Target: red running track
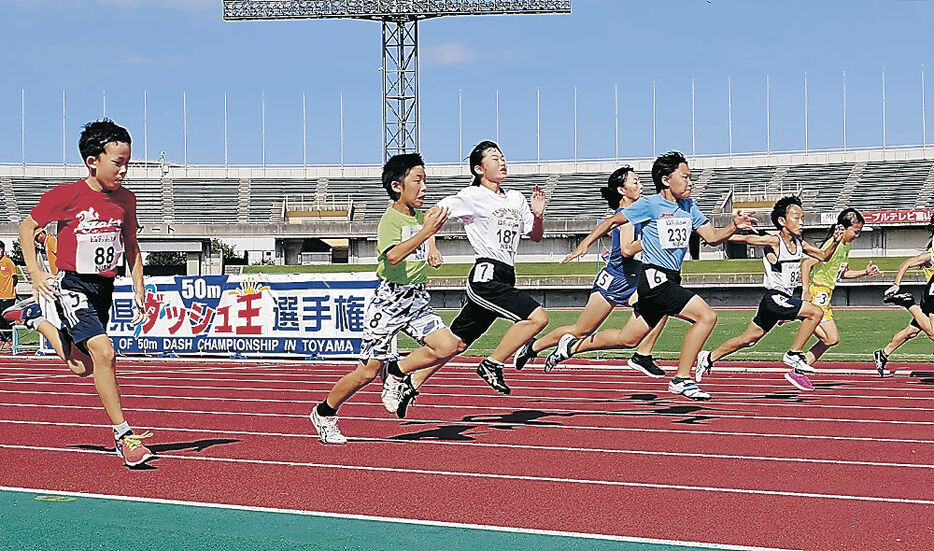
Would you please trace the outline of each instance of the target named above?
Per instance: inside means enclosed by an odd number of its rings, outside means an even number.
[[[306,416],[349,366],[333,363],[122,360],[120,378],[127,418],[134,427],[154,430],[153,448],[160,454],[148,470],[130,471],[113,454],[107,421],[90,380],[76,378],[50,359],[0,357],[0,486],[10,486],[513,527],[752,546],[812,549],[924,549],[934,540],[934,379],[909,372],[880,380],[866,370],[816,375],[814,393],[801,393],[787,385],[778,370],[712,373],[703,385],[715,398],[702,404],[668,395],[666,383],[607,363],[582,363],[548,374],[532,370],[506,373],[514,394],[498,396],[472,373],[469,361],[454,363],[431,380],[404,422],[389,416],[379,402],[379,385],[366,388],[341,409],[341,427],[352,443],[336,447],[320,445]]]

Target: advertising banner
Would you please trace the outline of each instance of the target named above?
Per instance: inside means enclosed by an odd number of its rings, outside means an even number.
[[[135,313],[132,284],[129,278],[117,278],[108,331],[118,352],[126,354],[188,354],[246,356],[353,357],[359,353],[362,339],[364,309],[379,283],[374,274],[239,275],[146,277],[145,282],[145,322],[135,326],[131,323]]]

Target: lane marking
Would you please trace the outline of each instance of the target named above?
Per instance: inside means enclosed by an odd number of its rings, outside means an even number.
[[[759,407],[770,408],[869,410],[888,412],[934,412],[934,408],[842,405],[802,403],[758,403],[723,401],[710,402],[717,406],[737,406],[747,408]],[[188,396],[141,394],[122,394],[122,398],[133,398],[149,400],[179,400],[225,402],[246,402],[266,404],[276,404],[283,403],[317,405],[319,400],[278,399],[266,398],[247,398],[227,396]],[[66,396],[98,398],[97,392],[67,392],[0,389],[0,394],[34,395],[56,397]],[[506,409],[511,410],[522,410],[527,408],[500,406],[476,406],[433,404],[426,404],[422,402],[419,407],[466,409],[476,409],[491,411]],[[736,415],[719,413],[718,409],[705,407],[691,414],[680,414],[676,416],[714,415],[721,418],[741,418]],[[934,424],[934,422],[860,419],[832,419],[843,422],[878,422],[920,424]],[[545,401],[580,401],[575,397],[530,397],[513,397],[523,402],[538,400]],[[674,397],[661,399],[661,404],[629,403],[634,406],[658,407],[670,404],[683,404],[688,403]],[[576,410],[545,408],[533,408],[537,411],[577,412],[608,415],[604,410]],[[613,412],[609,414],[616,415],[639,414],[656,414],[650,411],[641,412]],[[462,395],[433,394],[433,396],[462,397]],[[754,416],[751,418],[764,419],[770,418],[765,416]],[[376,391],[365,391],[366,394],[376,394]],[[799,417],[791,417],[788,419],[808,419]],[[498,398],[504,400],[509,398]]]
[[[287,392],[320,394],[328,390],[334,384],[329,381],[310,381],[303,383],[307,386],[320,385],[324,388],[286,388],[274,386],[264,387],[188,385],[129,383],[125,379],[137,379],[141,377],[127,377],[120,375],[120,388],[159,388],[189,390],[229,390],[237,392]],[[870,395],[801,393],[784,385],[780,387],[771,387],[766,391],[781,392],[815,398],[839,400],[877,400],[934,401],[934,392],[929,396],[910,397],[901,395],[881,395],[877,393]],[[67,385],[82,388],[92,386],[89,379],[74,381],[75,377],[63,375],[62,380],[48,381],[52,376],[37,376],[22,380],[0,380],[1,383],[44,385]],[[614,388],[570,388],[565,387],[513,387],[537,390],[551,390],[615,393],[659,392],[657,387],[641,389],[628,386],[620,389]],[[490,398],[489,394],[434,392],[425,392],[434,396]],[[715,391],[717,396],[726,395],[737,397],[747,396],[761,398],[761,393],[723,391]],[[247,382],[295,384],[296,381],[255,380],[238,381],[215,379],[227,383]],[[552,396],[523,396],[512,397],[520,399],[551,400],[563,400],[568,398]],[[603,398],[582,398],[574,397],[575,402],[606,402]],[[447,388],[466,388],[477,389],[477,385],[429,385]],[[183,381],[199,381],[199,379],[165,377],[158,379],[176,382]],[[874,407],[878,408],[883,406],[853,406],[825,404],[831,407]],[[365,388],[357,392],[375,394],[381,392]],[[37,393],[57,393],[54,391],[33,390]],[[145,377],[144,380],[151,381],[156,378]],[[763,405],[774,405],[766,401]],[[866,389],[846,389],[850,390],[868,390]],[[13,389],[9,392],[21,392]],[[0,389],[1,393],[7,389]],[[890,389],[896,391],[902,389]]]
[[[934,464],[921,464],[863,461],[855,461],[843,459],[826,459],[797,457],[759,456],[668,451],[606,448],[597,448],[478,442],[460,442],[429,440],[402,440],[387,438],[349,437],[350,441],[396,444],[400,445],[409,443],[468,447],[513,449],[539,451],[557,451],[608,454],[662,456],[719,459],[732,459],[750,461],[765,461],[882,467],[934,469]],[[246,436],[309,438],[317,440],[318,434],[289,433],[209,429],[151,426],[146,429],[156,431],[194,433],[214,435],[248,435]],[[27,425],[92,428],[109,428],[111,425],[38,421],[27,421],[0,419],[0,423]]]
[[[934,500],[901,498],[880,496],[864,496],[840,494],[827,494],[811,492],[797,492],[757,489],[683,485],[574,478],[521,475],[509,474],[384,467],[273,460],[248,459],[228,457],[191,456],[162,454],[157,458],[224,463],[255,465],[264,465],[357,471],[415,475],[503,480],[597,486],[645,488],[652,489],[693,491],[717,493],[839,500],[846,501],[891,503],[930,506],[934,505]],[[86,453],[111,456],[113,452],[80,449],[0,444],[0,448],[34,451],[44,451],[68,453]]]
[[[858,436],[819,435],[807,434],[740,432],[700,430],[658,429],[646,428],[555,425],[522,425],[527,429],[543,429],[590,430],[597,431],[695,435],[782,438],[792,438],[810,440],[835,440],[853,442],[886,442],[914,444],[934,444],[934,440],[928,440],[897,438],[873,438]],[[132,411],[144,413],[163,413],[201,415],[214,415],[287,418],[308,420],[308,414],[282,413],[262,413],[238,411],[206,411],[173,409],[129,408],[124,407],[123,411]],[[99,411],[101,406],[56,406],[44,404],[0,404],[0,406],[66,409],[83,409]],[[420,419],[415,422],[421,425],[438,425],[442,426],[466,423],[462,420],[438,419]],[[341,419],[367,422],[379,421],[400,423],[400,420],[387,417],[375,417],[341,416]],[[469,421],[479,426],[504,427],[515,427],[517,423],[486,421]],[[212,432],[219,432],[217,428]]]
[[[715,543],[657,539],[607,534],[587,533],[465,523],[409,518],[402,518],[367,515],[349,514],[281,508],[276,508],[205,502],[200,502],[79,492],[46,490],[18,487],[0,486],[0,491],[28,493],[52,493],[79,498],[107,499],[132,502],[161,504],[267,513],[298,515],[339,519],[372,521],[438,527],[502,532],[532,535],[538,535],[614,541],[633,543],[642,543],[694,547],[735,551],[801,551],[799,550],[767,547],[744,546]]]

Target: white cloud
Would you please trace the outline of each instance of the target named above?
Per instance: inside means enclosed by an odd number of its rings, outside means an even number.
[[[442,44],[423,48],[422,55],[426,62],[433,65],[453,65],[467,63],[477,58],[476,53],[468,49],[464,43],[446,43]]]

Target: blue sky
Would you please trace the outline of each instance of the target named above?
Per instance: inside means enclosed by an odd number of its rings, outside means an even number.
[[[510,159],[536,159],[536,88],[542,96],[542,159],[566,159],[574,156],[573,88],[578,87],[578,153],[580,158],[614,157],[614,84],[619,84],[620,156],[629,157],[652,155],[652,82],[657,84],[657,152],[673,148],[691,151],[691,79],[695,81],[697,154],[728,152],[727,78],[732,78],[734,152],[766,150],[765,78],[771,81],[771,150],[804,148],[804,73],[808,80],[808,144],[811,149],[843,146],[842,70],[847,74],[847,144],[852,147],[882,145],[882,69],[887,78],[886,138],[889,145],[922,143],[921,66],[926,66],[928,143],[934,142],[934,45],[934,0],[655,0],[646,2],[573,0],[573,15],[443,18],[420,23],[422,151],[429,163],[458,160],[458,89],[463,95],[465,152],[480,139],[495,138],[495,96],[500,93],[500,142]],[[163,149],[171,161],[183,160],[182,93],[187,95],[189,163],[224,163],[223,96],[228,93],[229,162],[255,164],[261,162],[261,94],[266,94],[266,163],[302,163],[301,95],[307,93],[308,163],[337,163],[340,159],[338,97],[344,95],[344,160],[347,164],[380,162],[380,24],[347,20],[256,22],[223,22],[221,0],[3,0],[0,102],[0,163],[21,161],[21,89],[26,89],[26,162],[60,162],[62,157],[62,90],[66,89],[66,149],[68,162],[79,162],[75,144],[82,123],[102,116],[104,90],[108,116],[129,128],[134,137],[134,157],[143,158],[143,92],[148,94],[150,159]]]

